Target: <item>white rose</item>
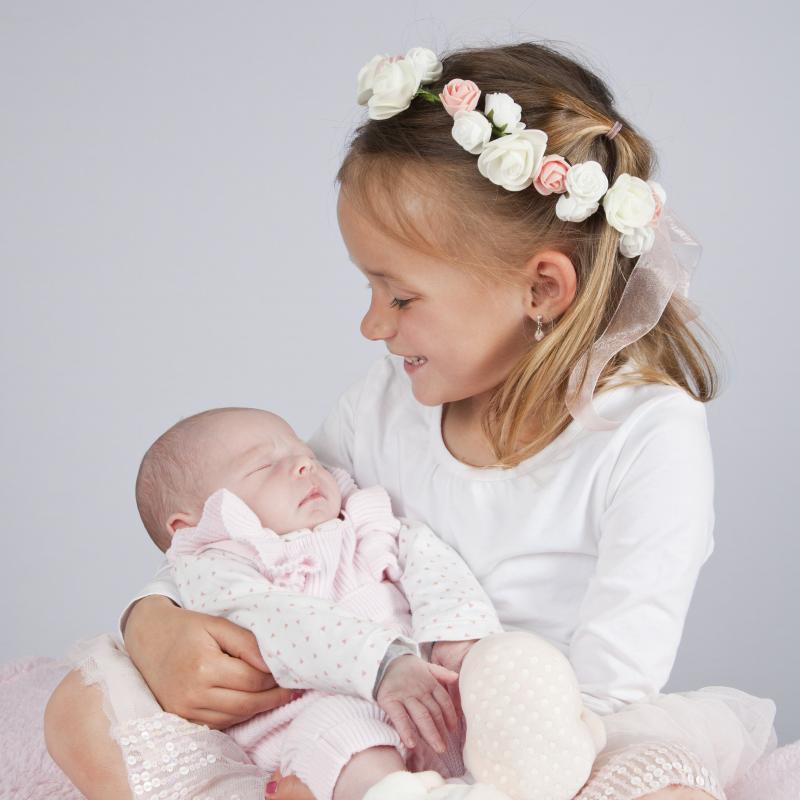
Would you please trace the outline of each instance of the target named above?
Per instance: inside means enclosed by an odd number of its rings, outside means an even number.
[[[506,133],[514,132],[524,128],[524,123],[520,123],[521,117],[521,108],[509,95],[502,93],[490,93],[485,96],[485,112],[488,118],[490,112],[492,112],[492,121],[496,127],[501,128],[507,124]]]
[[[619,249],[622,255],[629,258],[634,258],[650,250],[653,246],[655,238],[655,231],[653,227],[647,226],[643,226],[623,235],[620,240]]]
[[[608,180],[599,163],[592,160],[572,165],[567,173],[565,181],[566,192],[579,204],[585,206],[596,204],[608,189]]]
[[[406,60],[413,64],[418,74],[420,82],[424,84],[435,82],[441,77],[443,70],[443,66],[434,52],[426,48],[416,47],[409,50],[405,56]]]
[[[656,202],[651,188],[646,181],[624,172],[616,180],[603,199],[603,206],[608,223],[622,234],[630,234],[636,229],[648,224],[653,217],[656,207]]]
[[[597,202],[591,203],[587,203],[569,194],[561,194],[558,199],[555,208],[555,212],[558,218],[570,222],[582,222],[598,210],[599,205]]]
[[[477,111],[457,111],[454,116],[452,131],[453,138],[466,150],[475,155],[481,153],[490,141],[492,133],[492,125],[483,114]]]
[[[478,159],[478,169],[484,177],[510,191],[519,191],[531,185],[543,158],[548,137],[542,130],[530,129],[503,136],[486,144]]]
[[[388,55],[379,55],[374,56],[367,64],[365,64],[358,73],[357,84],[357,101],[359,105],[366,105],[369,98],[373,92],[373,85],[376,68],[383,60],[388,58]]]
[[[419,77],[413,64],[405,59],[394,61],[385,60],[378,64],[375,72],[373,84],[373,94],[368,99],[369,117],[376,120],[386,119],[408,108],[419,87]]]

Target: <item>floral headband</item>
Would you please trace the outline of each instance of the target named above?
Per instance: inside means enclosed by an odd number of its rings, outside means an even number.
[[[438,95],[422,87],[441,78],[443,66],[431,49],[415,47],[404,56],[375,55],[358,73],[358,104],[368,105],[370,119],[384,120],[407,109],[415,97],[420,96],[429,102],[442,105],[453,118],[452,136],[465,150],[478,157],[478,169],[484,177],[509,191],[520,191],[532,186],[542,195],[559,194],[555,212],[559,219],[571,222],[582,222],[597,211],[602,202],[607,222],[620,233],[619,250],[624,257],[635,258],[653,247],[656,229],[666,200],[665,190],[656,181],[646,181],[626,173],[619,175],[611,187],[599,163],[594,160],[573,164],[559,154],[546,154],[547,134],[539,129],[527,129],[521,119],[521,108],[509,95],[502,93],[485,94],[484,112],[476,110],[482,92],[474,82],[457,78],[449,81]],[[607,134],[611,139],[619,129],[618,123]]]

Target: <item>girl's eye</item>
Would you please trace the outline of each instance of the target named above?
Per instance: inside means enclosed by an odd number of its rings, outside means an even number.
[[[407,299],[394,298],[390,304],[390,307],[396,307],[400,309],[405,307],[412,302],[413,298]]]

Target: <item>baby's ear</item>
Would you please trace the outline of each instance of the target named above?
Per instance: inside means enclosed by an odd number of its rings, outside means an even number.
[[[171,539],[175,532],[182,528],[196,526],[197,520],[190,514],[183,512],[179,512],[171,515],[168,519],[166,525],[168,536]]]

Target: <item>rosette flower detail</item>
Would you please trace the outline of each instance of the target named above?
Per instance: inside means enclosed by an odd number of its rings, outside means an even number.
[[[444,109],[453,117],[460,111],[475,111],[480,97],[481,91],[474,82],[468,80],[454,79],[445,85],[439,97]]]
[[[476,111],[457,111],[454,116],[453,128],[451,132],[454,139],[466,150],[474,155],[480,154],[491,139],[492,131],[492,125],[484,115]]]
[[[504,133],[512,133],[525,127],[521,120],[521,107],[509,95],[501,93],[486,94],[484,108],[486,117],[491,121],[493,125]]]
[[[358,74],[357,83],[357,102],[361,105],[368,105],[369,118],[377,120],[387,119],[407,109],[423,85],[438,80],[442,73],[442,64],[433,52],[425,48],[416,47],[409,50],[406,56],[392,56],[376,55],[362,67]]]
[[[570,167],[567,161],[562,156],[555,154],[544,157],[539,171],[534,180],[534,187],[541,194],[546,196],[554,193],[561,194],[566,192],[566,177]]]
[[[636,257],[652,248],[655,238],[654,226],[658,221],[666,196],[660,185],[654,182],[648,182],[627,173],[621,173],[603,198],[603,205],[607,222],[622,234],[619,245],[620,252],[626,257],[631,258]]]
[[[543,131],[535,129],[523,129],[491,141],[484,147],[479,156],[477,165],[481,174],[496,184],[510,191],[519,191],[531,186],[541,164],[546,147],[547,136]]]
[[[562,194],[559,198],[556,205],[556,214],[560,220],[574,222],[582,222],[598,210],[600,200],[608,189],[608,180],[599,163],[591,160],[573,165],[567,172],[565,182],[566,194]]]

